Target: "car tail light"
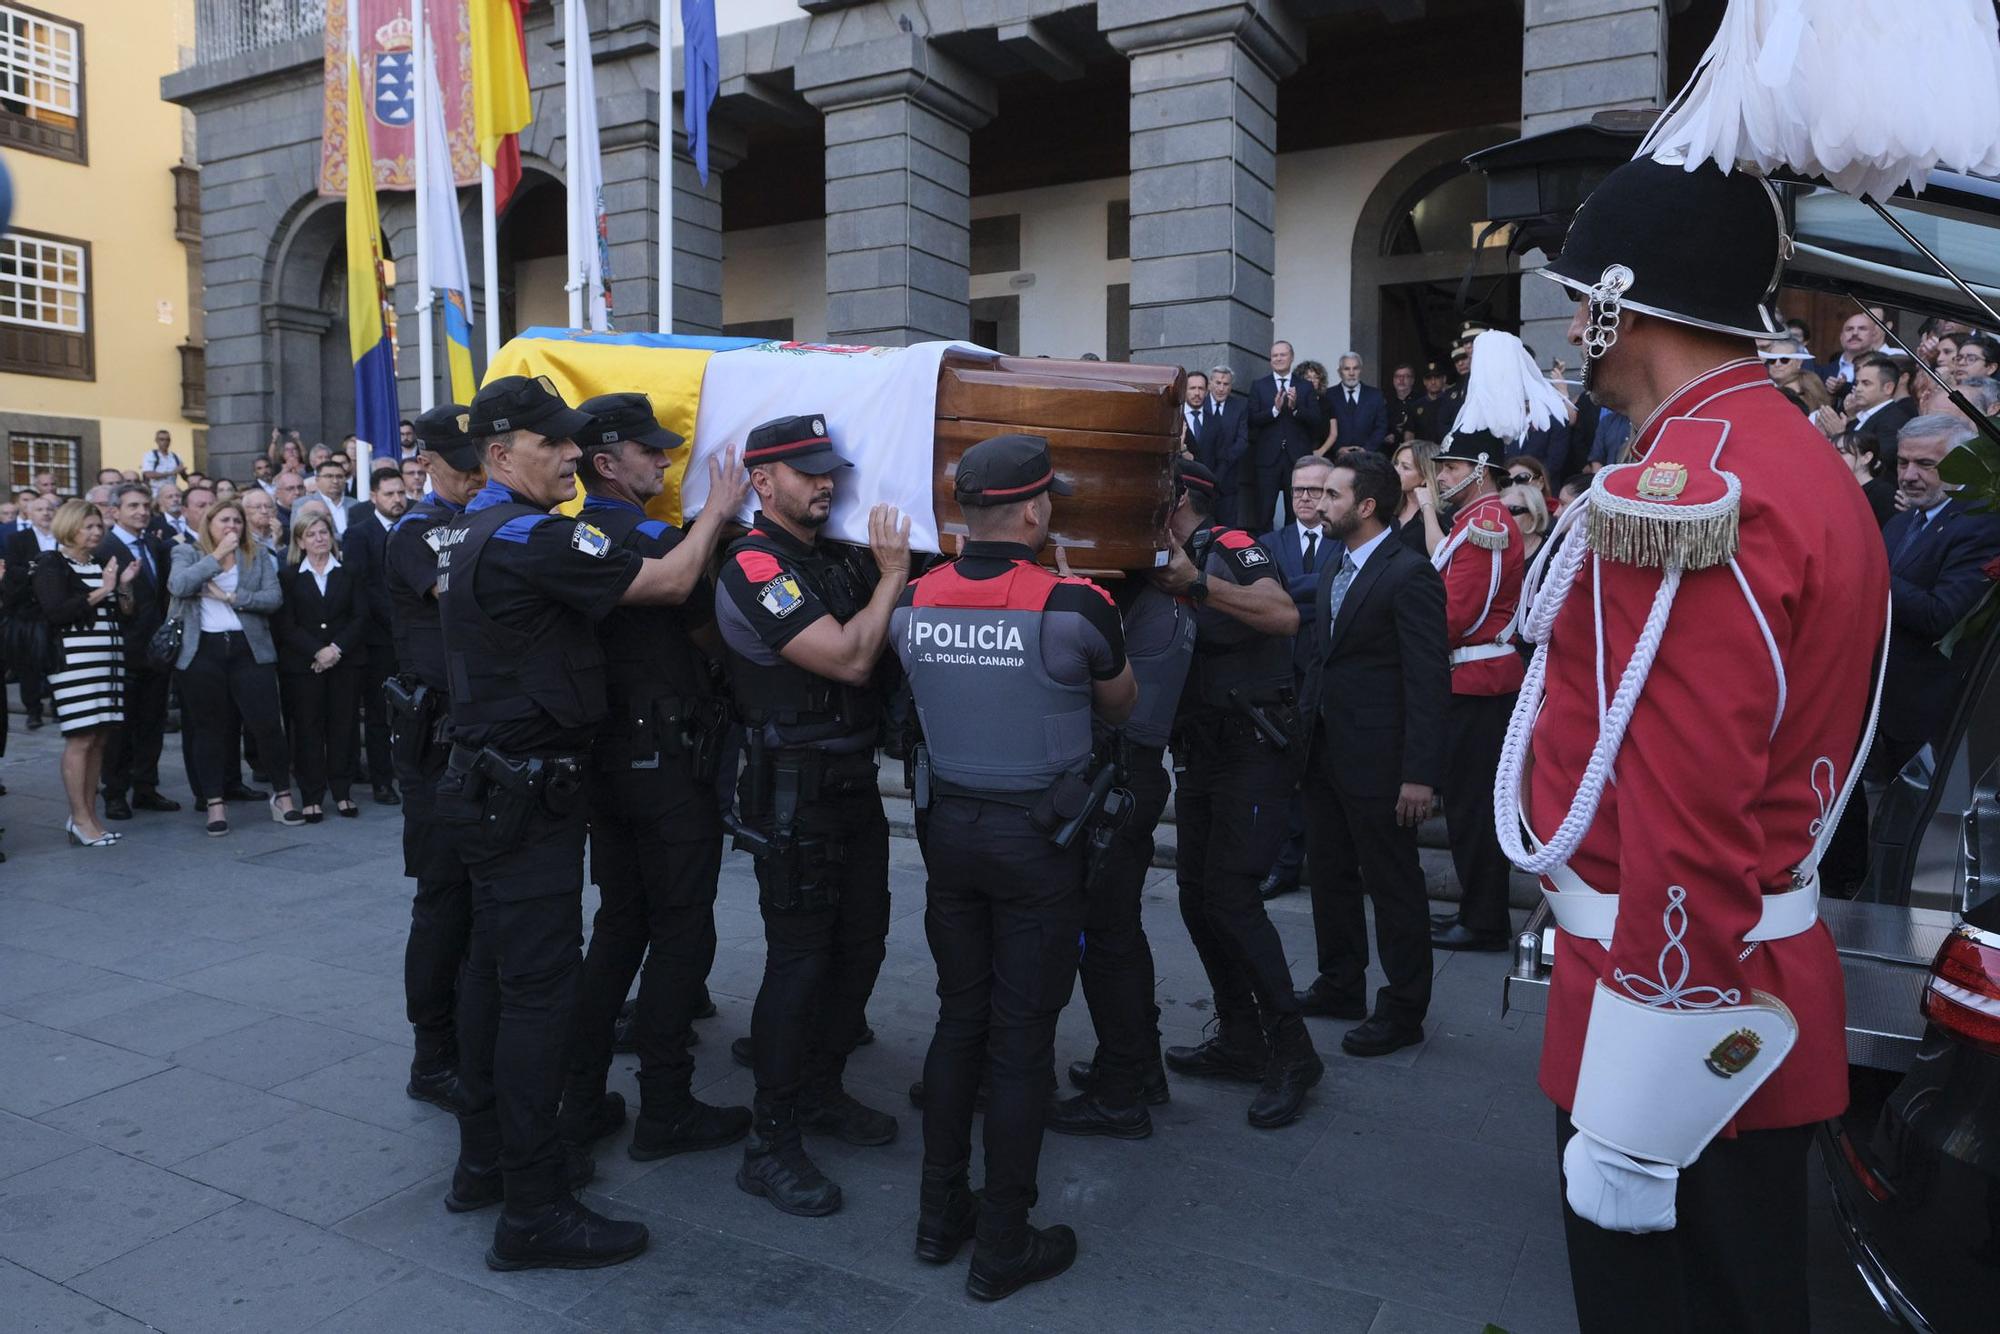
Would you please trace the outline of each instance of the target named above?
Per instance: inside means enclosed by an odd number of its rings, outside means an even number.
[[[1885,1202],[1891,1199],[1894,1193],[1893,1189],[1878,1176],[1868,1164],[1846,1129],[1842,1127],[1836,1133],[1837,1144],[1845,1161],[1856,1180],[1871,1198],[1878,1202]]]
[[[1922,1013],[1932,1023],[1957,1038],[1988,1051],[2000,1053],[2000,936],[1962,924],[1949,935],[1933,961],[1930,980],[1922,998]]]

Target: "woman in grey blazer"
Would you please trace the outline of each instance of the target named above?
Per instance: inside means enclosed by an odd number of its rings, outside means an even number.
[[[204,517],[195,541],[174,547],[168,582],[175,617],[185,627],[177,667],[186,725],[192,733],[190,780],[197,799],[206,803],[209,834],[219,836],[228,832],[225,791],[230,703],[234,704],[275,789],[269,803],[273,820],[290,826],[305,823],[291,796],[275,666],[277,655],[268,617],[282,604],[275,562],[259,546],[242,547],[247,522],[240,503],[234,499],[217,502]]]

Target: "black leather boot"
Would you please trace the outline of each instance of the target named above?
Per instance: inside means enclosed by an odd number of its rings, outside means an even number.
[[[421,1069],[413,1062],[406,1088],[406,1095],[414,1100],[428,1102],[446,1111],[454,1113],[459,1111],[460,1091],[456,1070],[449,1065],[431,1069]]]
[[[1156,1047],[1141,1074],[1140,1097],[1147,1106],[1166,1105],[1171,1099],[1164,1063]],[[1099,1067],[1097,1061],[1074,1061],[1067,1070],[1071,1086],[1081,1092],[1092,1092],[1097,1088]]]
[[[1010,1211],[1012,1217],[1004,1217],[990,1207],[982,1205],[972,1258],[965,1286],[969,1296],[984,1301],[999,1301],[1030,1283],[1057,1276],[1072,1265],[1078,1248],[1073,1230],[1063,1224],[1041,1229],[1027,1224],[1025,1209]]]
[[[830,1135],[848,1144],[863,1147],[883,1146],[895,1141],[899,1125],[892,1115],[866,1106],[845,1091],[838,1074],[828,1074],[809,1079],[797,1099],[797,1116],[800,1127],[807,1132]]]
[[[961,1248],[975,1236],[980,1196],[969,1188],[966,1163],[960,1162],[945,1170],[924,1166],[920,1190],[920,1212],[917,1226],[915,1251],[918,1259],[931,1264],[945,1264],[955,1259]]]
[[[504,1209],[496,1223],[494,1241],[485,1258],[489,1268],[506,1271],[534,1268],[596,1268],[617,1264],[638,1256],[648,1245],[649,1229],[641,1222],[609,1219],[565,1194],[549,1203],[529,1210]]]
[[[619,1129],[626,1119],[626,1105],[622,1094],[615,1092],[592,1094],[572,1088],[566,1092],[558,1119],[558,1131],[564,1142],[584,1148]]]
[[[1258,1128],[1277,1128],[1295,1121],[1302,1113],[1308,1091],[1321,1080],[1324,1068],[1301,1019],[1294,1014],[1280,1019],[1274,1027],[1271,1038],[1272,1055],[1262,1078],[1260,1088],[1248,1111],[1249,1123]]]
[[[1104,1102],[1096,1093],[1083,1092],[1067,1098],[1052,1098],[1046,1108],[1044,1126],[1051,1132],[1074,1136],[1103,1136],[1124,1139],[1141,1139],[1150,1137],[1154,1130],[1145,1102],[1136,1100],[1122,1108]]]
[[[1193,1047],[1168,1047],[1164,1054],[1165,1064],[1177,1073],[1194,1076],[1227,1079],[1250,1083],[1260,1083],[1269,1060],[1269,1046],[1255,1023],[1226,1020],[1220,1024],[1217,1035]]]
[[[793,1104],[759,1100],[754,1110],[754,1118],[743,1160],[736,1177],[740,1190],[766,1198],[783,1213],[814,1218],[830,1214],[842,1207],[841,1189],[822,1174],[804,1150]]]
[[[683,1091],[678,1098],[663,1101],[656,1111],[654,1099],[642,1098],[642,1111],[634,1123],[634,1134],[627,1154],[636,1161],[650,1161],[683,1153],[719,1148],[738,1142],[750,1131],[753,1116],[749,1108],[710,1106]]]
[[[470,1165],[462,1156],[454,1168],[452,1183],[444,1200],[446,1210],[456,1213],[475,1211],[502,1203],[504,1199],[504,1179],[496,1161],[480,1166]],[[572,1191],[579,1190],[594,1178],[595,1161],[584,1151],[564,1145],[564,1183]]]

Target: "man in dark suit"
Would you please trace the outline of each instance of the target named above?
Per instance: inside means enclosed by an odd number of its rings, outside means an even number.
[[[1294,520],[1259,539],[1261,544],[1270,554],[1300,613],[1300,629],[1294,638],[1295,689],[1300,687],[1311,658],[1310,614],[1317,595],[1322,563],[1334,556],[1319,513],[1332,461],[1320,455],[1306,455],[1294,464],[1289,498]],[[1298,888],[1305,851],[1305,816],[1303,800],[1296,789],[1288,805],[1288,832],[1276,861],[1258,888],[1265,901]]]
[[[1290,342],[1277,340],[1270,351],[1271,372],[1253,382],[1248,417],[1253,482],[1242,497],[1244,524],[1252,532],[1264,530],[1275,518],[1278,495],[1287,482],[1294,459],[1312,452],[1326,437],[1326,423],[1319,397],[1310,384],[1293,375],[1293,350]]]
[[[21,526],[6,542],[4,579],[0,579],[0,602],[8,616],[29,620],[41,619],[40,605],[34,597],[31,578],[34,567],[44,553],[57,549],[51,526],[59,501],[53,494],[43,492],[21,506]],[[19,681],[21,698],[28,728],[37,729],[44,725],[43,704],[49,694],[44,667],[36,662],[14,662],[9,664]]]
[[[368,612],[359,685],[365,740],[365,764],[374,802],[390,806],[400,805],[390,750],[390,727],[383,685],[397,670],[391,626],[385,550],[388,533],[407,508],[408,498],[400,469],[385,465],[372,472],[370,500],[350,507],[343,552],[362,586]]]
[[[1917,416],[1914,400],[1908,396],[1908,363],[1877,352],[1864,357],[1856,370],[1854,384],[1844,403],[1845,419],[1841,421],[1841,428],[1854,431],[1872,443],[1876,457],[1885,463],[1894,462],[1899,431]]]
[[[1390,462],[1377,454],[1343,455],[1330,474],[1321,510],[1326,529],[1342,549],[1338,560],[1324,561],[1312,619],[1313,649],[1301,705],[1309,718],[1304,794],[1314,817],[1307,830],[1318,963],[1318,976],[1299,998],[1307,1015],[1366,1020],[1345,1035],[1341,1047],[1354,1056],[1382,1055],[1421,1041],[1433,975],[1425,881],[1418,857],[1416,826],[1429,814],[1443,769],[1450,690],[1444,587],[1433,565],[1392,537],[1388,522],[1400,502],[1400,485]],[[1368,954],[1363,895],[1374,905],[1376,942],[1387,981],[1369,1010],[1365,991]]]
[[[1351,351],[1342,354],[1337,364],[1337,379],[1323,392],[1322,399],[1326,414],[1336,425],[1335,448],[1358,447],[1384,453],[1389,452],[1391,436],[1386,402],[1380,388],[1361,383],[1362,362],[1359,354]]]
[[[1412,414],[1420,398],[1415,367],[1407,362],[1393,367],[1389,391],[1384,398],[1389,430],[1389,444],[1387,448],[1392,457],[1396,446],[1410,438],[1413,427]]]
[[[165,812],[181,810],[179,803],[161,795],[159,768],[172,671],[155,669],[148,659],[148,643],[168,615],[170,600],[166,586],[170,559],[168,546],[146,532],[153,513],[150,490],[142,484],[126,484],[114,491],[114,524],[94,555],[100,566],[117,559],[120,569],[135,564],[139,567],[132,584],[133,610],[122,626],[126,670],[123,726],[112,729],[104,758],[101,782],[106,819],[130,820],[135,809]]]
[[[1208,394],[1203,416],[1211,428],[1210,453],[1196,457],[1215,476],[1217,484],[1217,513],[1226,518],[1235,519],[1242,507],[1241,496],[1245,493],[1244,474],[1250,469],[1248,424],[1250,407],[1246,397],[1233,394],[1233,372],[1227,365],[1210,368],[1207,378]]]
[[[1207,409],[1208,377],[1204,372],[1190,370],[1185,376],[1182,415],[1181,438],[1183,452],[1206,464],[1207,442],[1212,435],[1212,422]]]

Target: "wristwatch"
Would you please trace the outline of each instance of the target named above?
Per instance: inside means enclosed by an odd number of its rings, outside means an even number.
[[[1207,601],[1210,595],[1210,586],[1208,577],[1205,572],[1197,572],[1187,589],[1187,596],[1193,601],[1199,603]]]

